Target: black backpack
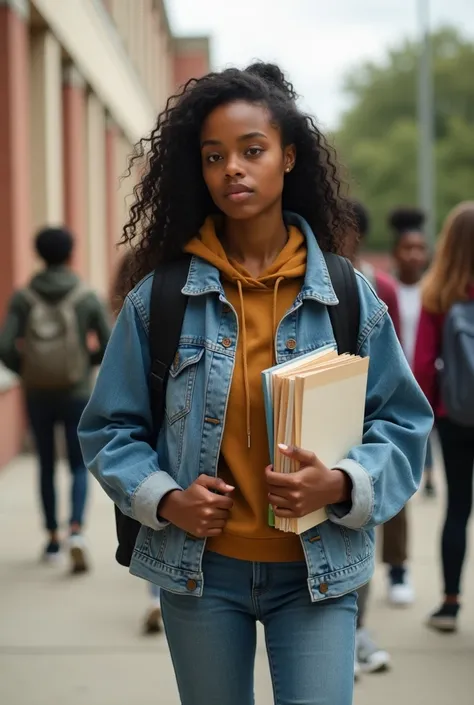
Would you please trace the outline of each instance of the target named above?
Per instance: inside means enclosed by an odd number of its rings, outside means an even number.
[[[177,350],[188,299],[181,292],[186,282],[191,258],[187,256],[177,260],[160,266],[155,270],[151,292],[149,342],[152,362],[150,376],[150,402],[153,414],[154,428],[150,444],[155,447],[164,414],[166,385],[168,372]],[[360,304],[355,272],[349,261],[342,257],[329,253],[323,253],[334,289],[339,300],[339,305],[327,307],[339,353],[346,353],[356,354],[359,330]],[[115,506],[116,525],[118,542],[116,561],[123,566],[129,566],[137,537],[141,524],[125,515]]]

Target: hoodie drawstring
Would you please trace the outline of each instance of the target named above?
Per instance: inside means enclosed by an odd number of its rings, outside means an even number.
[[[246,407],[246,419],[247,439],[248,449],[251,445],[251,419],[250,396],[250,390],[248,370],[247,351],[247,338],[244,301],[242,285],[241,281],[237,279],[237,287],[239,295],[242,323],[242,347],[243,369]]]
[[[248,369],[247,350],[247,337],[244,300],[242,284],[240,280],[236,281],[239,297],[241,312],[242,326],[242,350],[243,370],[245,394],[246,412],[247,447],[251,448],[251,410],[250,389]],[[271,356],[272,364],[275,363],[274,341],[276,333],[277,323],[277,301],[279,285],[285,279],[283,276],[276,279],[273,294],[273,325],[272,327],[273,333],[271,341]]]
[[[273,319],[271,347],[271,354],[272,364],[276,364],[275,349],[275,339],[277,328],[278,323],[277,318],[277,299],[279,286],[284,279],[284,277],[282,276],[277,278],[274,288],[273,293]]]

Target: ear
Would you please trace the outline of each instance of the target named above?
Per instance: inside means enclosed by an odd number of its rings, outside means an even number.
[[[283,153],[283,160],[285,174],[291,172],[294,167],[296,160],[296,149],[294,145],[289,145],[284,148]]]

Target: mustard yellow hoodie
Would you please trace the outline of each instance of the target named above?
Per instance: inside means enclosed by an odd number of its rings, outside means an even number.
[[[262,387],[261,372],[274,364],[274,341],[277,325],[293,303],[301,288],[306,267],[306,247],[304,237],[295,226],[290,228],[288,241],[270,267],[256,280],[240,263],[228,258],[216,233],[213,220],[209,217],[198,235],[186,247],[186,251],[207,261],[219,270],[226,297],[238,314],[240,331],[219,462],[219,476],[236,488],[233,494],[234,505],[222,536],[208,539],[207,549],[226,556],[250,561],[282,562],[304,560],[300,539],[295,534],[285,534],[268,526],[268,492],[265,480],[265,467],[270,463]]]

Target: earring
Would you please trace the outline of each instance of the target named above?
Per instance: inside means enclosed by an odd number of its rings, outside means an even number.
[[[289,166],[285,169],[286,173],[289,173],[291,171],[291,167]]]

